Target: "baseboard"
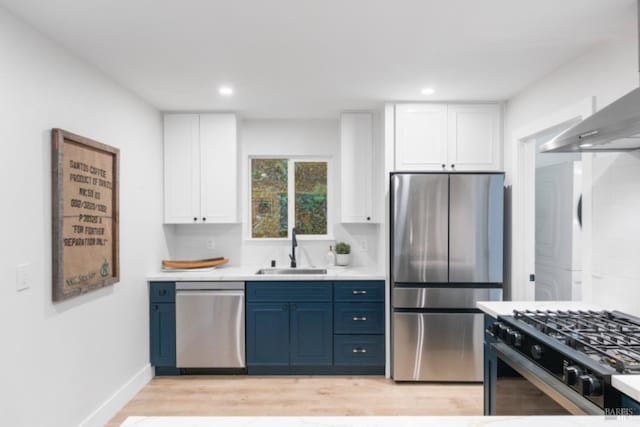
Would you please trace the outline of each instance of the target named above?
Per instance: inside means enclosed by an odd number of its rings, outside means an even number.
[[[112,395],[93,412],[78,425],[81,427],[102,427],[122,409],[153,377],[153,370],[150,364],[148,364],[134,375]]]

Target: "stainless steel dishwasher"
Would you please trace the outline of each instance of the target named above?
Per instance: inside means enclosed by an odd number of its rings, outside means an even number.
[[[178,368],[242,368],[246,367],[245,346],[245,316],[244,312],[245,282],[176,282],[176,355]]]

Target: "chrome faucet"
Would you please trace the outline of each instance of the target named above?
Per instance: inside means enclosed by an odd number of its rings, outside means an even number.
[[[289,255],[291,262],[290,267],[292,268],[296,268],[297,266],[295,252],[295,248],[298,246],[296,236],[296,229],[292,227],[292,250],[290,255]]]

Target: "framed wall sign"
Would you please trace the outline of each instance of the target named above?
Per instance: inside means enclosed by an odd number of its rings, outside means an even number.
[[[118,282],[119,276],[119,149],[88,139],[60,129],[52,129],[52,193],[53,243],[52,254],[53,273],[52,301],[61,301]]]

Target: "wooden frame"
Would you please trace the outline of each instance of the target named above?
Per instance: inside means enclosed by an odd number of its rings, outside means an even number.
[[[92,140],[60,129],[52,129],[52,301],[61,301],[118,282],[119,276],[119,149]]]

